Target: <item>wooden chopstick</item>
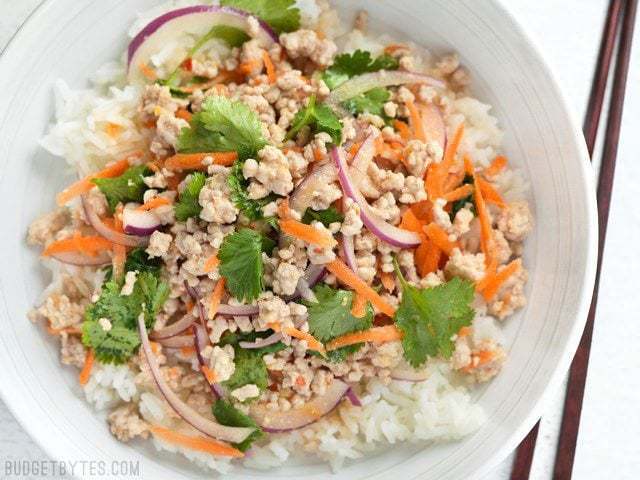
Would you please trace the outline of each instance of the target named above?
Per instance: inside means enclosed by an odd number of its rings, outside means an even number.
[[[571,367],[560,435],[553,478],[559,480],[570,479],[572,471],[589,355],[596,307],[601,263],[612,188],[623,101],[637,4],[636,0],[631,0],[627,6],[623,29],[623,41],[627,44],[624,51],[619,51],[613,90],[605,143],[605,149],[598,190],[598,197],[600,226],[599,235],[600,239],[596,280],[588,319],[579,348]],[[625,12],[623,0],[611,0],[602,35],[600,48],[583,128],[588,151],[592,158],[597,135],[611,63],[621,20]],[[521,443],[517,451],[512,470],[511,480],[528,480],[530,473],[539,427],[539,421]],[[606,213],[601,206],[606,204]],[[613,107],[614,102],[618,108]]]
[[[622,28],[617,55],[601,165],[597,191],[599,227],[599,237],[598,258],[594,291],[585,329],[579,346],[571,366],[554,468],[553,478],[560,480],[571,479],[573,467],[589,359],[597,303],[602,260],[605,242],[616,163],[625,95],[637,9],[637,0],[627,0],[622,22]]]

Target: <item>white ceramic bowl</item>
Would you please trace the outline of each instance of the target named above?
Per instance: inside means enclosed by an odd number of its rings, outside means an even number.
[[[537,220],[535,231],[526,244],[525,262],[530,270],[527,307],[507,323],[509,359],[502,373],[476,395],[490,418],[478,432],[459,442],[435,447],[402,444],[348,466],[331,479],[386,479],[390,478],[475,479],[505,457],[533,425],[540,414],[545,393],[555,386],[568,366],[582,331],[593,283],[596,246],[596,206],[591,172],[581,133],[572,122],[556,84],[541,57],[508,13],[494,1],[405,0],[395,1],[338,0],[348,13],[366,5],[375,27],[397,35],[408,36],[436,51],[457,51],[473,75],[475,96],[493,105],[506,135],[504,148],[512,163],[522,167],[532,186],[532,200]],[[56,345],[25,316],[46,282],[37,253],[24,245],[25,231],[32,220],[53,206],[54,194],[65,182],[63,162],[44,153],[36,143],[45,131],[53,110],[52,84],[59,76],[78,88],[100,64],[121,54],[127,43],[126,32],[136,13],[154,6],[158,0],[45,0],[13,40],[0,60],[0,196],[3,200],[3,226],[0,238],[0,389],[7,405],[29,433],[54,460],[140,460],[144,478],[200,478],[204,474],[173,455],[156,455],[151,446],[128,446],[113,440],[104,421],[87,406],[79,392],[76,373],[60,366]],[[239,471],[228,478],[328,478],[328,470],[323,464],[303,467],[289,467],[270,473]]]

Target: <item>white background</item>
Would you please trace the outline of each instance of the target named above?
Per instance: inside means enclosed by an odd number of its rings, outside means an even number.
[[[640,40],[635,42],[629,79],[614,193],[601,284],[599,305],[574,473],[574,479],[598,480],[602,479],[621,480],[640,478],[640,282],[640,170]],[[607,4],[607,0],[502,0],[538,44],[567,97],[572,113],[581,125],[588,95]],[[558,427],[564,392],[559,390],[550,400],[541,428],[532,474],[534,480],[550,479]],[[31,441],[0,400],[0,468],[7,459],[45,459],[45,454]],[[4,46],[40,0],[0,0],[0,48]],[[488,475],[485,480],[509,479],[511,462],[510,458]],[[636,33],[640,38],[640,25]]]

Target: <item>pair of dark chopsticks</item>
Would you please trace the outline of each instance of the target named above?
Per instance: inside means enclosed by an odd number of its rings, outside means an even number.
[[[609,7],[601,41],[598,58],[583,129],[589,154],[592,159],[605,96],[606,87],[616,43],[618,48],[614,74],[597,191],[599,230],[599,242],[595,285],[586,325],[578,348],[570,369],[558,444],[556,454],[553,475],[553,480],[570,480],[572,474],[593,331],[602,262],[616,162],[627,77],[629,66],[637,6],[637,0],[610,0]],[[512,471],[511,480],[525,480],[529,478],[539,427],[539,421],[525,438],[518,448]]]

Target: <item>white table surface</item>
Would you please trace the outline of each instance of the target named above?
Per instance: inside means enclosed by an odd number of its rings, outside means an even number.
[[[640,207],[640,87],[640,43],[636,41],[632,57],[614,193],[601,284],[599,305],[574,472],[574,479],[635,480],[640,477],[640,415],[637,410],[640,400],[640,283],[637,278],[640,273]],[[607,0],[537,0],[502,0],[540,46],[568,99],[573,114],[581,125],[606,8]],[[550,479],[564,390],[560,390],[550,399],[542,424],[531,479]],[[0,401],[0,468],[7,459],[45,459],[45,455],[26,434]],[[25,19],[41,0],[2,0],[0,7],[0,47],[4,46]],[[512,456],[487,476],[486,480],[509,479]]]

